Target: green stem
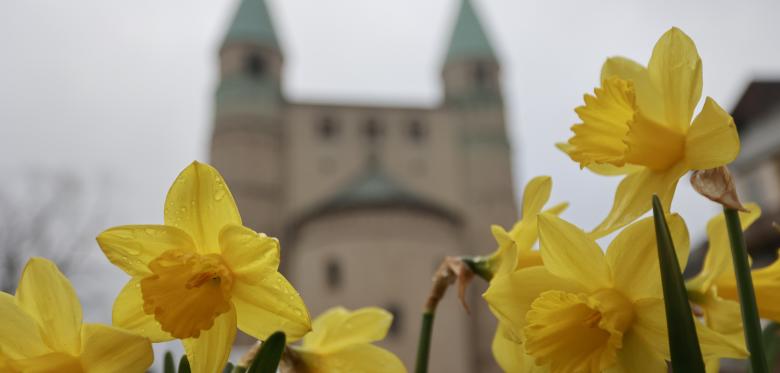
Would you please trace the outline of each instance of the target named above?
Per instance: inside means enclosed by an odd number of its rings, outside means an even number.
[[[724,212],[730,241],[738,292],[739,296],[745,336],[750,355],[751,371],[755,373],[769,373],[766,362],[766,358],[762,343],[761,327],[758,312],[746,247],[738,211],[730,208],[724,208]]]
[[[422,318],[421,334],[419,339],[415,370],[415,373],[427,373],[430,348],[431,337],[433,325],[435,309],[424,312]]]

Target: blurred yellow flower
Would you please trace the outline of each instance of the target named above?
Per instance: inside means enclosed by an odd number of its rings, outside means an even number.
[[[651,218],[642,219],[625,228],[614,238],[605,255],[593,239],[577,227],[550,214],[543,214],[538,217],[541,256],[544,264],[497,276],[490,284],[484,296],[496,316],[506,328],[507,337],[515,343],[514,355],[521,356],[523,350],[536,365],[552,372],[600,372],[607,369],[630,372],[664,372],[669,354],[666,321],[653,222]],[[735,345],[732,341],[702,325],[697,325],[699,338],[705,356],[744,358],[747,354],[743,345]],[[671,214],[669,224],[681,266],[686,265],[689,247],[688,233],[682,218]],[[514,351],[507,347],[502,353],[508,354]]]
[[[693,119],[694,110],[700,100],[702,89],[702,63],[693,41],[679,29],[673,27],[663,35],[655,46],[647,67],[622,57],[609,58],[603,66],[601,73],[601,87],[596,89],[594,95],[585,95],[585,105],[575,109],[582,122],[571,127],[574,134],[566,144],[558,144],[573,160],[602,174],[626,174],[617,189],[612,208],[608,215],[591,233],[599,238],[632,222],[650,209],[652,195],[657,194],[668,210],[679,178],[690,170],[710,169],[730,163],[737,157],[740,145],[733,118],[712,99],[707,97],[699,114]]]
[[[0,370],[4,372],[50,372],[81,373],[144,372],[153,362],[153,354],[150,341],[146,338],[113,327],[97,324],[83,324],[81,306],[71,284],[51,261],[41,258],[31,258],[24,269],[15,297],[0,291]]]
[[[718,332],[743,338],[738,295],[728,234],[725,221],[725,217],[722,213],[709,220],[707,227],[709,246],[701,272],[686,282],[690,299],[698,306],[708,325]],[[780,261],[776,261],[768,266],[751,271],[760,317],[780,322]],[[739,212],[743,230],[746,229],[760,217],[762,211],[756,203],[749,203],[745,205],[749,212]]]
[[[283,330],[291,340],[300,338],[311,329],[308,312],[298,293],[278,271],[280,255],[278,240],[244,227],[230,191],[219,173],[209,165],[193,162],[176,179],[169,191],[165,202],[164,225],[133,225],[114,227],[101,233],[96,239],[108,259],[132,277],[114,302],[113,317],[114,324],[149,337],[155,342],[181,338],[194,373],[220,372],[227,360],[238,327],[249,335],[262,340],[275,331]]]
[[[521,213],[521,219],[507,232],[502,226],[494,225],[490,228],[498,244],[498,249],[487,258],[488,268],[493,276],[503,273],[509,273],[519,269],[543,264],[538,250],[532,250],[538,238],[537,217],[549,199],[552,187],[552,179],[548,176],[539,176],[532,179],[527,183],[523,192],[523,199]],[[492,345],[493,354],[502,370],[509,372],[528,372],[534,366],[532,361],[519,354],[507,328],[499,321]],[[562,202],[544,211],[556,215],[561,213],[568,207],[568,203]]]
[[[487,261],[489,270],[492,274],[509,272],[521,268],[536,265],[541,265],[541,259],[538,251],[532,249],[538,238],[537,216],[549,199],[552,187],[552,179],[548,176],[538,176],[528,182],[523,192],[523,199],[521,211],[521,217],[508,232],[502,227],[498,225],[491,226],[491,231],[498,245],[497,250],[488,256]],[[567,201],[556,205],[544,211],[557,215],[565,211],[568,206]]]
[[[366,373],[402,373],[407,372],[401,361],[393,353],[372,344],[385,338],[392,321],[392,315],[383,309],[372,307],[362,308],[351,312],[341,307],[336,307],[327,311],[315,319],[313,323],[313,330],[305,336],[301,346],[291,346],[295,357],[295,363],[304,365],[302,371],[310,373],[332,373],[343,372]]]

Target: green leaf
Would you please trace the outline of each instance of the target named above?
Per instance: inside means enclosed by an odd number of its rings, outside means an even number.
[[[667,325],[672,368],[674,372],[699,373],[704,373],[705,369],[694,321],[684,281],[670,232],[660,200],[654,195],[652,201],[660,268],[666,313]]]
[[[163,372],[166,373],[176,373],[176,368],[174,360],[173,355],[170,351],[166,351],[164,355]]]
[[[280,331],[274,333],[263,342],[258,352],[246,373],[275,373],[277,369],[286,345],[286,337],[284,333]]]
[[[186,355],[183,355],[179,363],[178,372],[179,373],[191,373],[191,370],[190,365],[188,359]]]
[[[778,355],[780,355],[780,325],[776,322],[771,322],[764,330],[762,334],[763,343],[766,354],[768,367],[775,367],[778,362]]]

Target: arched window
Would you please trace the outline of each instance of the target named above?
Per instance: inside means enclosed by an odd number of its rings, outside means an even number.
[[[408,124],[407,131],[409,137],[413,142],[418,143],[424,141],[427,135],[427,128],[420,121],[415,119]]]
[[[251,53],[246,57],[245,64],[245,68],[247,73],[252,77],[257,78],[261,77],[266,74],[267,66],[266,60],[263,57],[263,56],[257,53]]]
[[[396,337],[400,335],[402,331],[403,316],[402,307],[394,303],[387,306],[386,310],[392,314],[393,318],[392,322],[388,331],[388,335],[391,337]]]
[[[326,283],[330,289],[337,289],[341,286],[342,280],[342,273],[340,264],[337,259],[331,257],[326,264],[326,272],[325,270],[326,278]]]
[[[321,138],[326,140],[334,138],[339,132],[339,128],[337,124],[331,117],[325,116],[320,121],[318,125],[317,130]]]
[[[383,129],[376,119],[372,118],[367,120],[364,126],[363,130],[366,137],[370,142],[376,142],[383,134]]]

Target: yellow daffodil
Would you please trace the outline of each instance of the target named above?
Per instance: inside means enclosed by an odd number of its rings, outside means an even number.
[[[735,334],[742,339],[742,330],[738,295],[728,234],[724,215],[721,213],[708,221],[707,230],[709,245],[702,271],[686,283],[690,298],[700,309],[708,325],[720,333],[729,334]],[[760,317],[780,322],[780,261],[776,261],[768,266],[751,271]],[[740,218],[743,230],[746,229],[760,217],[762,211],[756,203],[749,203],[744,206],[750,212],[740,212]]]
[[[542,265],[526,268],[507,274],[501,274],[493,280],[484,296],[494,313],[507,328],[508,335],[515,343],[515,355],[528,357],[538,366],[553,372],[600,372],[606,370],[633,372],[665,372],[669,352],[666,320],[653,223],[650,217],[633,223],[619,233],[604,254],[593,238],[577,227],[550,214],[542,214],[538,218]],[[706,356],[745,357],[747,353],[743,347],[702,325],[697,325],[699,339]],[[670,215],[669,224],[681,266],[686,265],[689,247],[687,230],[683,221],[678,215]]]
[[[601,73],[601,87],[596,89],[594,95],[585,95],[585,106],[578,107],[576,111],[582,122],[571,127],[574,134],[567,143],[559,145],[574,161],[599,173],[610,174],[626,174],[617,189],[612,208],[608,215],[591,233],[598,238],[632,222],[650,209],[652,195],[656,193],[668,209],[679,178],[690,170],[710,169],[728,164],[736,158],[740,147],[738,135],[732,117],[711,98],[706,98],[700,113],[693,119],[694,111],[700,99],[702,90],[702,63],[693,41],[679,29],[673,28],[663,35],[655,46],[647,67],[622,57],[609,58],[603,66]]]
[[[144,372],[153,362],[153,354],[150,341],[146,338],[113,327],[97,324],[82,324],[82,309],[75,292],[70,283],[51,261],[41,258],[32,258],[25,267],[15,296],[0,292],[0,368],[1,372],[80,373]]]
[[[312,332],[305,336],[301,346],[292,346],[294,364],[297,370],[313,373],[334,373],[343,372],[366,373],[402,373],[407,372],[401,361],[392,353],[371,343],[384,339],[392,322],[392,315],[383,309],[372,307],[363,308],[351,312],[341,307],[336,307],[327,311],[314,320]]]
[[[230,191],[218,171],[203,163],[194,162],[181,172],[169,190],[165,203],[164,225],[130,225],[111,228],[101,233],[96,239],[108,259],[132,277],[114,302],[113,317],[114,324],[149,337],[155,342],[181,338],[194,373],[212,373],[221,370],[225,364],[238,327],[249,335],[262,340],[278,329],[284,331],[290,339],[300,338],[311,329],[309,315],[298,293],[278,271],[280,255],[278,240],[244,227]]]
[[[543,264],[538,250],[532,250],[538,238],[537,217],[549,199],[552,187],[552,179],[548,176],[538,176],[528,182],[523,192],[523,199],[521,213],[521,219],[507,232],[502,226],[494,225],[490,228],[498,244],[497,250],[487,258],[488,270],[495,276],[500,273],[509,273],[519,269]],[[509,372],[528,372],[533,366],[530,359],[524,359],[516,353],[516,347],[507,328],[499,321],[492,345],[493,354],[502,370]],[[544,211],[556,215],[561,213],[568,207],[568,203],[562,202]]]

